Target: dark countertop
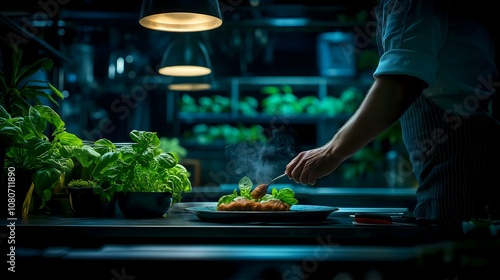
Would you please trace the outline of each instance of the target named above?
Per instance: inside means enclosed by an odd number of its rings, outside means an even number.
[[[27,271],[34,262],[43,267],[54,267],[59,268],[46,273],[54,279],[58,277],[68,279],[68,271],[91,279],[119,279],[117,275],[144,276],[149,273],[163,273],[184,267],[193,267],[189,272],[189,279],[216,276],[220,279],[326,279],[331,279],[342,273],[370,273],[374,271],[381,274],[387,279],[401,279],[401,272],[396,273],[395,266],[405,269],[405,279],[422,279],[428,271],[436,266],[442,271],[433,270],[433,275],[455,273],[458,267],[453,263],[443,265],[443,256],[458,247],[455,242],[472,242],[459,236],[453,238],[448,230],[435,226],[419,226],[412,224],[388,225],[354,225],[350,214],[361,211],[370,212],[399,213],[403,208],[348,208],[340,207],[323,221],[315,222],[275,222],[229,223],[200,221],[197,216],[184,208],[203,205],[213,205],[213,202],[184,202],[175,204],[170,210],[168,217],[151,219],[132,219],[121,217],[77,217],[69,215],[31,215],[15,222],[16,266],[19,271]],[[486,263],[461,273],[477,273],[489,268],[490,264]],[[497,252],[500,247],[488,245],[488,249]]]
[[[184,202],[176,204],[170,210],[167,218],[142,219],[132,219],[123,217],[118,214],[114,217],[78,217],[70,215],[31,215],[20,220],[16,221],[16,237],[26,240],[26,244],[33,246],[40,242],[28,243],[44,235],[44,246],[50,245],[91,246],[113,243],[188,243],[192,244],[221,243],[288,244],[292,242],[298,244],[316,244],[318,238],[327,238],[338,243],[347,244],[395,245],[433,242],[442,238],[449,238],[449,233],[443,229],[436,226],[422,227],[414,224],[372,225],[353,225],[353,219],[349,215],[355,212],[379,212],[396,214],[406,212],[406,208],[341,208],[337,211],[333,212],[324,220],[308,222],[307,220],[282,222],[278,221],[248,222],[202,221],[193,213],[184,209],[190,207],[212,205],[216,202]],[[64,233],[64,238],[59,237]]]
[[[99,246],[103,244],[172,243],[207,244],[234,243],[273,244],[316,244],[318,238],[328,238],[343,244],[397,245],[431,242],[449,237],[449,234],[438,227],[400,226],[363,226],[353,225],[351,215],[355,210],[372,211],[380,208],[382,212],[410,212],[414,204],[415,196],[415,189],[409,188],[318,188],[279,183],[272,185],[279,189],[286,187],[293,189],[300,205],[315,205],[335,207],[340,210],[333,213],[325,220],[320,222],[262,223],[216,223],[200,221],[194,213],[184,210],[188,207],[215,204],[219,197],[232,192],[238,186],[230,184],[213,187],[194,187],[192,192],[183,195],[182,201],[169,210],[169,217],[156,219],[128,219],[123,217],[116,203],[112,208],[112,217],[78,217],[71,213],[56,215],[31,215],[17,222],[16,236],[24,240],[23,245],[35,247],[41,243],[36,241],[38,236],[44,236],[42,246]]]

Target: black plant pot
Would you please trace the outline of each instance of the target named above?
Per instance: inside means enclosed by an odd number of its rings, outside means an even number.
[[[104,211],[105,207],[105,203],[100,196],[94,193],[92,188],[65,188],[69,194],[70,207],[77,216],[92,216],[94,217],[99,216],[103,216]]]
[[[165,192],[128,192],[124,193],[120,192],[115,194],[116,196],[119,208],[125,217],[132,218],[156,218],[165,217],[172,202],[172,197],[171,193]]]

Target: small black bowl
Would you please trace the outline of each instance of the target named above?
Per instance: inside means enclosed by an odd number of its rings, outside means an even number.
[[[168,192],[120,192],[115,194],[116,196],[119,208],[125,217],[132,218],[156,218],[165,217],[172,202],[172,194]]]

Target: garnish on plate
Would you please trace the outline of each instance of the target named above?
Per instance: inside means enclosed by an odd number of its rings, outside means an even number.
[[[238,181],[239,194],[237,189],[235,189],[232,194],[224,195],[219,198],[217,206],[217,211],[289,211],[291,206],[298,203],[298,201],[295,197],[295,193],[292,189],[288,188],[277,189],[273,187],[270,194],[268,193],[259,199],[254,199],[251,194],[253,183],[249,177],[245,176]]]

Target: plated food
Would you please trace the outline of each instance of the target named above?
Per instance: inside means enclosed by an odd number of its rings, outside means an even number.
[[[332,222],[327,220],[328,217],[332,212],[340,210],[336,207],[315,205],[304,205],[296,204],[291,206],[289,211],[217,211],[217,202],[212,203],[205,203],[199,206],[193,206],[185,208],[185,210],[192,212],[203,222],[226,223],[235,223],[280,224],[322,224],[325,222]]]
[[[218,201],[217,207],[217,211],[290,211],[290,207],[298,203],[293,190],[289,188],[285,188],[279,189],[273,188],[270,194],[266,193],[262,198],[256,199],[251,196],[253,184],[252,180],[245,175],[238,183],[239,191],[235,189],[232,194],[221,196]]]

